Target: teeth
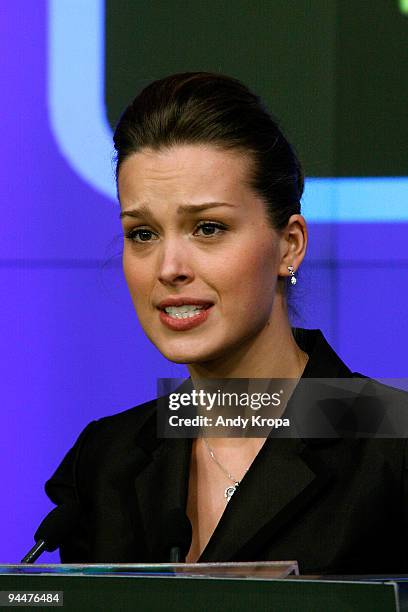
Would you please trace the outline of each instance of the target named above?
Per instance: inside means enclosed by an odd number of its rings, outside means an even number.
[[[166,307],[165,312],[174,318],[181,319],[190,318],[196,315],[196,313],[202,310],[205,306],[193,305],[184,305],[180,306]]]

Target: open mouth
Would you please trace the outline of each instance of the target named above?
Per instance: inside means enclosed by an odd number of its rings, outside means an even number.
[[[165,308],[159,310],[159,316],[162,323],[167,327],[175,331],[186,331],[200,325],[206,321],[213,306],[213,304],[209,304],[205,305],[189,305],[165,307]]]

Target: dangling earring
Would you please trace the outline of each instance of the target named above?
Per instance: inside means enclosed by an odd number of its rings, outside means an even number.
[[[288,270],[290,274],[290,281],[292,285],[296,285],[297,281],[294,270],[294,267],[292,266],[288,266]]]

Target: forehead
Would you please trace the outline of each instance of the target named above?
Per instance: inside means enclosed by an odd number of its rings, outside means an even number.
[[[148,197],[157,193],[165,192],[167,196],[172,193],[177,197],[186,197],[190,199],[200,191],[199,197],[209,197],[216,192],[218,198],[224,193],[232,194],[244,188],[248,179],[251,161],[250,157],[243,152],[226,150],[207,145],[178,145],[170,148],[157,151],[150,149],[144,149],[139,152],[131,154],[122,164],[119,173],[118,182],[119,196],[124,197]]]

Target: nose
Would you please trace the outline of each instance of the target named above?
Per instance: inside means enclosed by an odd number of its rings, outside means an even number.
[[[158,269],[158,278],[161,283],[165,285],[171,285],[186,284],[192,281],[194,276],[189,255],[185,245],[178,240],[169,240],[162,243]]]

